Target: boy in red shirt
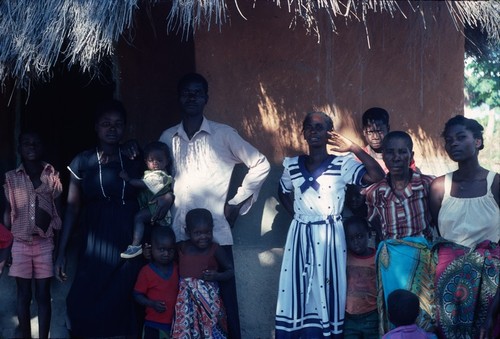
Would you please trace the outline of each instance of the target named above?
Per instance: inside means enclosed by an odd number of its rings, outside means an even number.
[[[176,246],[175,234],[169,226],[154,225],[151,235],[151,253],[152,261],[141,269],[134,290],[134,297],[137,302],[146,308],[146,312],[142,339],[156,338],[170,338],[171,327],[174,313],[179,283],[178,267],[176,262],[174,261]]]

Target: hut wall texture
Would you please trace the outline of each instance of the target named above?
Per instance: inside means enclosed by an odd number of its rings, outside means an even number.
[[[216,120],[230,124],[266,155],[274,166],[258,202],[248,215],[241,217],[233,231],[235,238],[236,275],[239,289],[240,311],[244,338],[267,338],[273,335],[275,305],[282,251],[290,219],[277,202],[276,195],[283,156],[304,152],[304,145],[301,133],[301,123],[306,111],[321,110],[333,115],[336,128],[358,142],[362,142],[361,127],[361,116],[366,109],[377,106],[386,108],[390,113],[392,130],[407,130],[414,140],[416,163],[424,173],[441,174],[450,170],[452,166],[443,152],[440,134],[446,120],[453,115],[463,113],[463,76],[464,38],[456,29],[443,4],[433,3],[424,5],[432,7],[434,15],[425,18],[425,28],[419,13],[406,9],[407,19],[402,16],[392,18],[388,15],[377,13],[368,17],[369,43],[363,23],[338,18],[335,22],[339,31],[335,34],[331,33],[327,21],[320,22],[322,36],[319,45],[315,36],[307,36],[300,26],[292,30],[287,29],[292,17],[286,11],[266,2],[246,3],[239,2],[246,21],[233,10],[230,24],[218,31],[213,26],[209,32],[198,30],[195,36],[196,69],[207,77],[210,87],[210,98],[206,115]]]

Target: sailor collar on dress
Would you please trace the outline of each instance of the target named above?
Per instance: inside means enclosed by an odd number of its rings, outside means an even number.
[[[328,155],[322,162],[313,172],[309,172],[305,164],[307,157],[306,155],[302,155],[298,157],[298,163],[300,171],[305,180],[300,187],[302,194],[310,187],[319,192],[320,185],[317,181],[317,178],[321,176],[327,169],[332,167],[331,163],[335,157],[334,155]]]

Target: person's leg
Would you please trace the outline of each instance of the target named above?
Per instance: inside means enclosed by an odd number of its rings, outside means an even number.
[[[39,338],[48,338],[50,328],[51,316],[51,304],[50,283],[54,272],[53,259],[54,243],[52,238],[43,238],[37,237],[33,239],[32,251],[33,249],[33,273],[35,281],[35,297],[38,307]]]
[[[51,305],[50,282],[51,278],[46,278],[44,279],[35,279],[35,296],[38,306],[38,313],[39,335],[40,338],[48,338],[50,328],[51,314]]]
[[[241,338],[240,324],[239,315],[237,295],[236,286],[236,280],[234,276],[232,279],[219,283],[221,294],[222,299],[226,310],[227,315],[228,329],[229,339],[237,339]],[[227,256],[230,260],[234,268],[234,261],[232,249],[232,246],[228,245],[226,246],[221,246],[225,251]]]
[[[147,326],[144,326],[143,328],[142,339],[158,339],[160,338],[159,334],[159,330],[155,328]]]
[[[10,249],[8,248],[4,248],[0,249],[0,278],[2,275],[3,269],[6,263],[9,252],[10,254]]]
[[[31,279],[27,279],[16,277],[17,291],[17,313],[19,324],[18,328],[20,333],[19,333],[22,338],[31,338],[30,315],[30,306],[32,298]]]
[[[345,339],[361,339],[363,338],[362,334],[358,331],[357,326],[358,325],[355,318],[351,317],[347,314],[345,314],[343,335]]]
[[[137,212],[134,218],[134,225],[133,240],[132,245],[135,246],[141,245],[143,241],[144,230],[145,226],[151,224],[151,220],[152,216],[148,208],[143,208]]]

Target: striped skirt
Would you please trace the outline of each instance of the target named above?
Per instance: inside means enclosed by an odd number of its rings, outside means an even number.
[[[293,219],[287,236],[280,277],[276,316],[276,338],[331,338],[342,337],[346,297],[346,245],[343,227],[340,218],[306,222]]]

